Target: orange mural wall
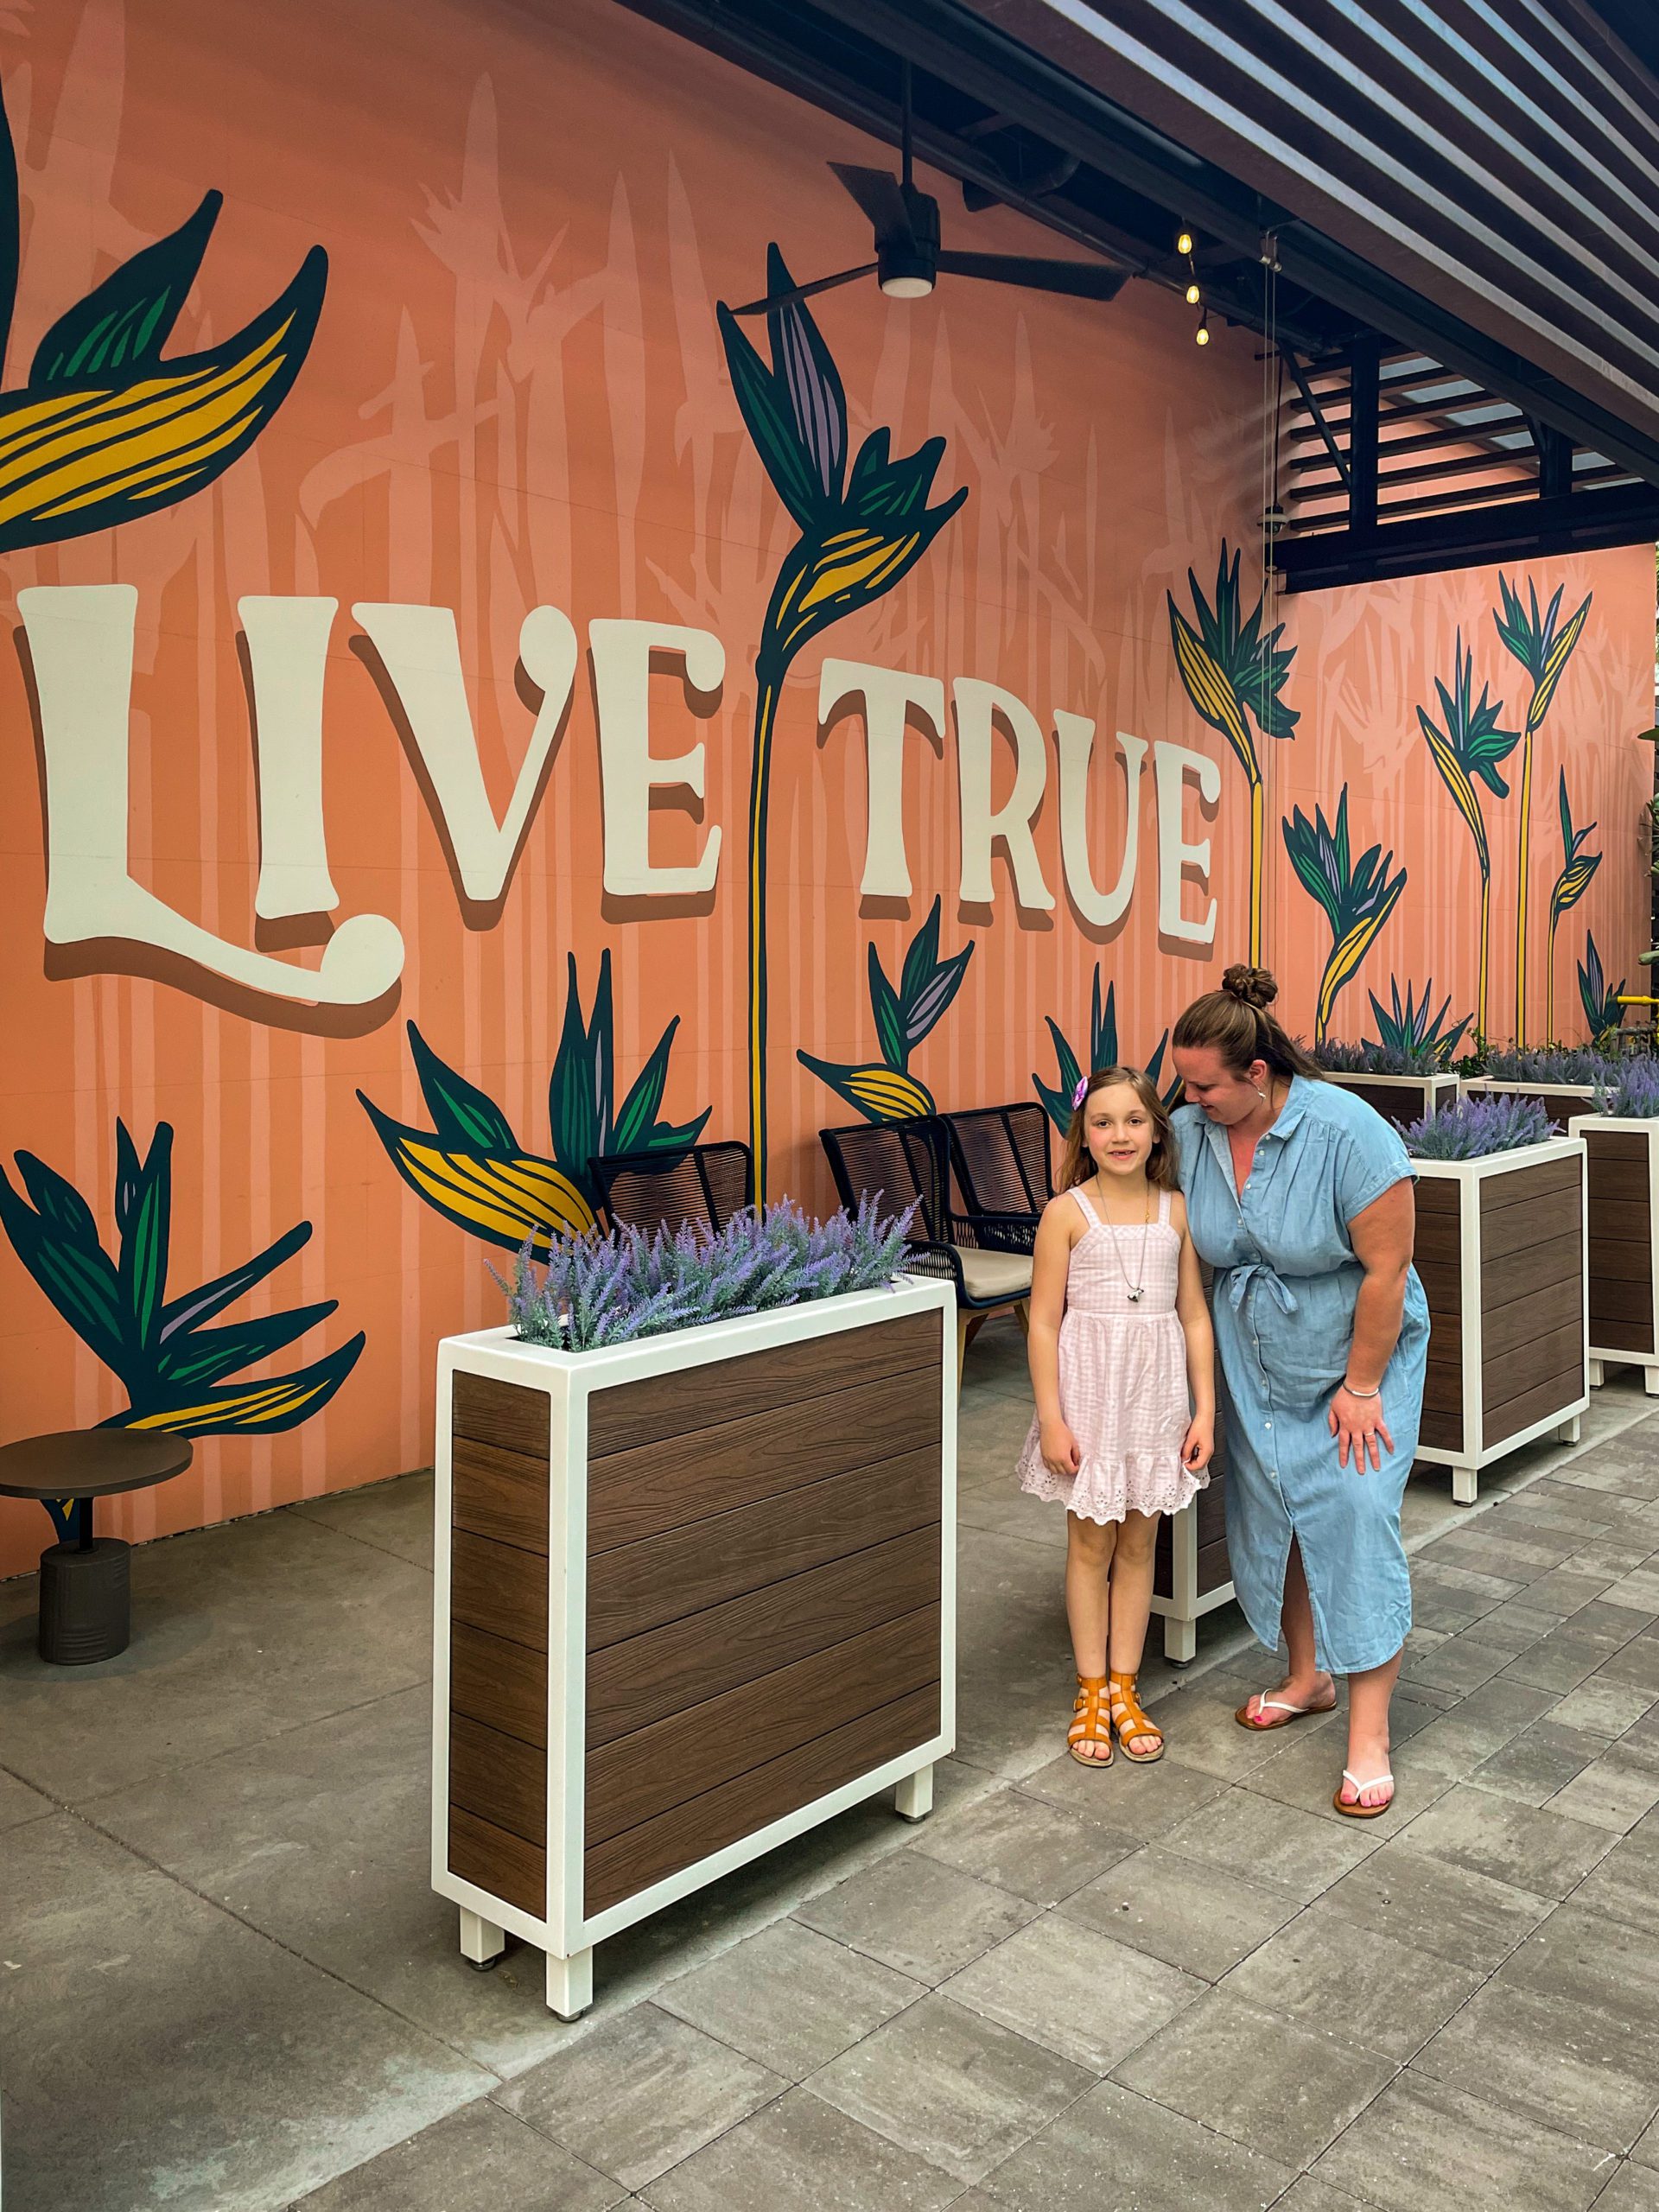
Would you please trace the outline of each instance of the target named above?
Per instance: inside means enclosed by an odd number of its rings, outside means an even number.
[[[1566,625],[1591,601],[1533,720],[1527,1031],[1544,1035],[1560,772],[1596,868],[1554,938],[1554,1028],[1586,1033],[1576,971],[1592,931],[1611,990],[1648,941],[1640,811],[1650,769],[1654,565],[1647,549],[1281,601],[1265,690],[1217,681],[1214,621],[1239,547],[1235,631],[1262,599],[1262,369],[1247,332],[1195,348],[1187,309],[1136,283],[1108,308],[951,283],[905,306],[858,286],[817,301],[776,378],[764,318],[744,323],[754,366],[715,312],[766,291],[772,242],[799,279],[859,258],[867,240],[826,160],[885,161],[867,140],[601,0],[568,0],[543,23],[492,4],[210,10],[194,0],[75,0],[0,21],[0,70],[18,163],[19,267],[0,413],[0,564],[14,648],[0,658],[3,962],[0,1395],[5,1435],[129,1417],[200,1435],[189,1476],[110,1505],[110,1530],[142,1539],[426,1464],[435,1341],[497,1319],[502,1249],[461,1226],[581,1208],[582,1102],[605,1095],[611,1132],[750,1134],[750,807],[757,702],[775,689],[765,838],[769,1187],[831,1202],[816,1130],[861,1113],[1027,1097],[1058,1081],[1053,1027],[1085,1058],[1097,973],[1126,1058],[1149,1059],[1177,1011],[1259,931],[1294,1027],[1359,1036],[1394,984],[1477,1009],[1477,839],[1427,737],[1463,652],[1513,733],[1539,690],[1497,626],[1507,584]],[[1330,995],[1331,920],[1298,874],[1281,824],[1334,825],[1344,792],[1351,862],[1378,845],[1405,879],[1356,969]],[[1515,1033],[1518,801],[1484,786],[1491,1033]],[[830,659],[938,683],[883,752],[874,703],[820,698]],[[48,1533],[38,1508],[0,1503],[0,1573],[27,1567]],[[938,178],[947,223],[993,251],[1034,242],[1013,215],[969,216]],[[55,1266],[90,1319],[78,1335],[41,1287]],[[1136,868],[1122,914],[1102,920],[1124,865],[1132,790]],[[644,749],[702,762],[646,791]],[[869,948],[910,1027],[883,1025]],[[1029,836],[983,839],[1013,797]],[[694,638],[652,652],[645,622]]]

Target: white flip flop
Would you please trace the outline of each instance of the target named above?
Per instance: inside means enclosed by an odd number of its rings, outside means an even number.
[[[1339,1814],[1350,1818],[1368,1819],[1377,1817],[1389,1809],[1394,1801],[1394,1777],[1389,1770],[1363,1781],[1344,1768],[1342,1779],[1352,1785],[1357,1794],[1356,1802],[1350,1803],[1344,1801],[1340,1789],[1333,1794],[1332,1805]],[[1358,1802],[1358,1793],[1383,1783],[1389,1784],[1390,1796],[1381,1804],[1369,1806]]]

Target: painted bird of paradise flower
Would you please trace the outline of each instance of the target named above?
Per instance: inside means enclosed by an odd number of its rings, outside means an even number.
[[[258,1285],[309,1242],[312,1224],[302,1220],[253,1258],[180,1296],[167,1296],[171,1231],[173,1128],[161,1122],[142,1160],[124,1123],[117,1121],[114,1256],[106,1249],[92,1209],[74,1185],[29,1152],[14,1154],[22,1192],[0,1166],[0,1223],[22,1264],[63,1319],[119,1382],[130,1403],[99,1425],[190,1436],[270,1434],[294,1427],[325,1407],[354,1367],[366,1340],[362,1332],[302,1368],[277,1376],[232,1380],[296,1341],[337,1311],[334,1299],[209,1328],[207,1325]],[[48,1504],[62,1535],[71,1535],[73,1500]]]
[[[1239,552],[1230,553],[1224,539],[1218,561],[1213,607],[1206,600],[1192,570],[1187,571],[1197,627],[1166,594],[1175,658],[1187,696],[1198,715],[1229,741],[1247,777],[1250,795],[1249,960],[1255,965],[1261,960],[1265,861],[1265,793],[1260,759],[1251,731],[1252,722],[1263,737],[1290,739],[1300,717],[1281,697],[1295,650],[1279,646],[1284,625],[1262,634],[1262,598],[1247,617],[1242,615]]]
[[[198,353],[163,360],[162,354],[201,263],[223,197],[210,189],[188,222],[123,264],[48,329],[35,353],[24,389],[0,395],[0,553],[61,540],[122,524],[179,501],[213,481],[249,448],[282,404],[306,358],[322,308],[327,257],[314,246],[280,297],[232,337]],[[0,362],[3,358],[17,288],[19,224],[16,165],[10,130],[0,113]]]
[[[600,1199],[589,1171],[591,1160],[622,1152],[652,1151],[676,1159],[696,1141],[711,1109],[682,1126],[658,1121],[678,1016],[671,1020],[626,1096],[614,1112],[613,1010],[609,954],[604,952],[590,1021],[582,1014],[575,957],[569,955],[569,988],[562,1031],[550,1084],[550,1157],[526,1152],[499,1104],[439,1058],[410,1020],[407,1032],[416,1072],[433,1127],[429,1131],[402,1124],[357,1093],[395,1167],[416,1194],[444,1218],[491,1244],[517,1252],[529,1237],[536,1256],[545,1259],[550,1236],[582,1234],[594,1226]]]
[[[1586,931],[1586,958],[1576,964],[1580,999],[1592,1040],[1597,1043],[1618,1032],[1623,1025],[1625,1010],[1620,1001],[1629,987],[1624,978],[1610,990],[1607,987],[1603,963],[1592,931]]]
[[[1546,989],[1546,1038],[1554,1039],[1554,945],[1560,917],[1583,898],[1602,861],[1602,854],[1584,850],[1586,841],[1598,826],[1594,821],[1576,830],[1573,822],[1564,770],[1558,770],[1558,807],[1563,848],[1563,864],[1552,888],[1548,925]]]
[[[1032,1083],[1050,1118],[1063,1136],[1070,1128],[1075,1090],[1085,1071],[1055,1017],[1046,1016],[1046,1022],[1056,1055],[1057,1083],[1050,1087],[1033,1071]],[[1089,1072],[1115,1066],[1121,1063],[1114,983],[1107,987],[1103,1001],[1101,968],[1097,963],[1094,973],[1090,1015]],[[1155,1086],[1160,1084],[1169,1033],[1166,1027],[1143,1070]],[[1182,1085],[1177,1075],[1160,1091],[1166,1105],[1173,1108],[1179,1100]]]
[[[961,987],[973,950],[972,944],[944,962],[938,957],[942,900],[936,897],[927,918],[908,945],[897,986],[888,982],[874,941],[868,946],[868,988],[881,1057],[879,1062],[852,1065],[825,1061],[798,1050],[798,1060],[868,1121],[878,1124],[936,1111],[931,1092],[910,1072],[910,1057],[943,1017]]]
[[[908,459],[892,458],[888,429],[872,429],[848,468],[848,412],[842,383],[832,357],[805,304],[798,300],[772,308],[766,316],[772,365],[768,367],[723,302],[716,313],[734,390],[751,441],[800,534],[776,577],[755,662],[757,685],[748,830],[750,1124],[756,1200],[764,1203],[768,1189],[767,1077],[767,848],[769,789],[776,717],[787,670],[801,647],[844,615],[871,606],[908,573],[968,495],[963,486],[931,509],[926,503],[945,446],[942,437],[930,438]],[[767,297],[792,289],[792,279],[775,244],[767,250]]]
[[[1497,798],[1506,798],[1510,788],[1497,770],[1520,741],[1520,733],[1500,727],[1503,701],[1491,702],[1485,683],[1477,704],[1472,696],[1472,654],[1465,651],[1459,627],[1454,645],[1454,681],[1451,690],[1436,678],[1444,730],[1421,704],[1416,712],[1433,760],[1473,838],[1481,881],[1477,1033],[1482,1039],[1490,1034],[1489,1013],[1491,892],[1491,855],[1478,784],[1484,782]]]
[[[1532,690],[1525,721],[1519,807],[1516,964],[1516,985],[1515,1038],[1518,1046],[1526,1041],[1531,791],[1534,738],[1549,710],[1567,664],[1584,629],[1592,602],[1590,594],[1563,625],[1560,620],[1564,587],[1559,587],[1541,614],[1535,587],[1529,579],[1527,607],[1505,577],[1500,575],[1501,610],[1493,613],[1499,639],[1530,677]]]
[[[1378,1029],[1377,1045],[1384,1051],[1397,1052],[1414,1062],[1431,1062],[1443,1068],[1449,1066],[1458,1046],[1473,1019],[1472,1012],[1460,1018],[1449,1030],[1445,1027],[1452,999],[1447,993],[1438,1010],[1431,1014],[1433,977],[1429,979],[1420,1001],[1409,981],[1402,1004],[1397,978],[1389,976],[1391,1007],[1386,1010],[1374,992],[1368,994]]]
[[[1281,823],[1286,848],[1299,880],[1324,911],[1330,925],[1333,945],[1325,961],[1318,998],[1315,1040],[1325,1040],[1337,995],[1355,973],[1396,906],[1408,878],[1405,868],[1390,876],[1393,855],[1376,844],[1351,863],[1347,814],[1348,787],[1344,784],[1333,825],[1328,825],[1319,807],[1311,824],[1298,808]]]

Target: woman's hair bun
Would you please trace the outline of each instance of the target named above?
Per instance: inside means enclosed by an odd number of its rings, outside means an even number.
[[[1272,1006],[1279,995],[1276,981],[1269,970],[1243,964],[1233,964],[1224,971],[1221,984],[1222,990],[1230,996],[1255,1007],[1264,1011]]]

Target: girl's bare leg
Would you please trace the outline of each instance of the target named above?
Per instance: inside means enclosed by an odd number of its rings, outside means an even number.
[[[1112,1672],[1137,1675],[1142,1660],[1153,1589],[1156,1535],[1160,1516],[1128,1511],[1118,1533],[1110,1575],[1109,1642]]]
[[[1106,1675],[1109,1626],[1110,1616],[1110,1579],[1117,1533],[1115,1525],[1095,1522],[1068,1511],[1065,1603],[1077,1675],[1095,1680]],[[1085,1758],[1109,1757],[1110,1745],[1082,1744],[1079,1747]]]

